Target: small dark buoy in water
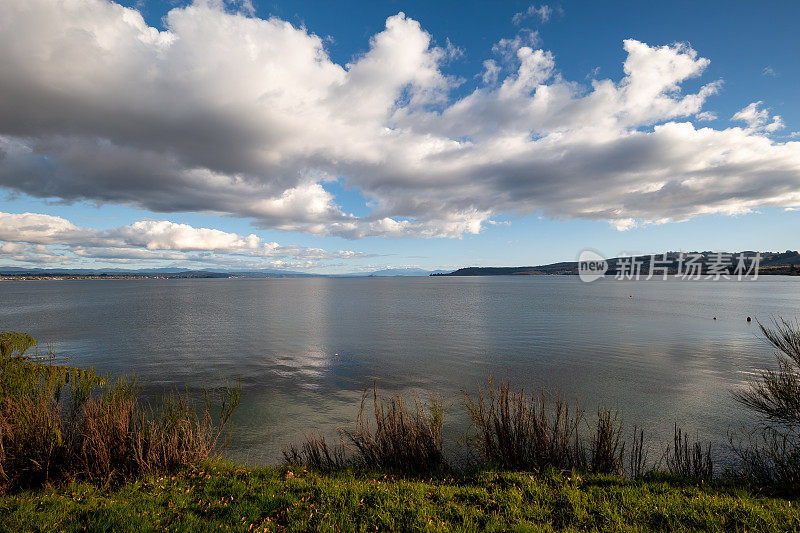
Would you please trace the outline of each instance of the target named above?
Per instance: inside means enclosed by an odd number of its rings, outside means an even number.
[[[717,317],[714,316],[713,319],[715,322],[717,319]]]
[[[748,321],[746,322],[751,322],[751,317],[748,316],[746,320]]]
[[[630,295],[629,294],[629,298],[632,298],[634,296]]]

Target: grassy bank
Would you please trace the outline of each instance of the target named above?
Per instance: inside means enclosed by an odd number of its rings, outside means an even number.
[[[499,382],[465,396],[461,406],[447,406],[436,399],[379,394],[377,387],[365,391],[356,422],[339,430],[339,440],[310,434],[284,449],[284,466],[248,467],[220,462],[230,417],[239,400],[239,388],[221,390],[216,402],[209,392],[198,405],[186,393],[174,393],[153,406],[142,401],[133,380],[100,378],[94,372],[65,365],[49,351],[42,354],[30,335],[0,331],[0,531],[315,530],[800,530],[800,513],[795,504],[800,484],[800,326],[783,322],[774,330],[762,328],[767,339],[778,349],[778,370],[767,370],[735,399],[762,415],[765,423],[733,447],[739,461],[724,468],[715,467],[711,446],[691,439],[676,425],[673,443],[646,445],[642,429],[625,432],[617,413],[603,409],[591,414],[543,391],[531,394]],[[445,456],[442,427],[448,408],[463,408],[472,422],[461,439],[461,460]]]
[[[248,468],[220,463],[208,463],[169,475],[146,478],[110,489],[86,482],[9,495],[0,499],[0,529],[10,531],[89,531],[206,530],[258,531],[287,529],[293,531],[392,530],[672,530],[679,529],[772,531],[781,530],[800,530],[800,511],[795,501],[767,496],[756,490],[728,484],[682,482],[677,478],[654,476],[634,481],[612,476],[590,475],[506,473],[486,472],[456,477],[402,478],[349,471],[322,474],[296,467],[270,468]]]

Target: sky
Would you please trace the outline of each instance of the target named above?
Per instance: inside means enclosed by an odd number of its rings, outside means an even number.
[[[4,0],[0,8],[0,268],[177,268],[224,270],[284,270],[319,273],[365,272],[386,268],[453,269],[464,266],[534,265],[574,259],[587,247],[605,254],[797,249],[800,220],[800,47],[795,29],[800,2],[490,2],[194,0]]]

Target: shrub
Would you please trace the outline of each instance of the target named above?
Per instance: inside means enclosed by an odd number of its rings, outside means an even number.
[[[756,413],[761,419],[758,428],[746,434],[737,443],[731,438],[731,445],[741,461],[739,475],[760,483],[767,483],[796,494],[800,492],[800,325],[782,319],[774,321],[773,327],[759,326],[765,338],[776,350],[777,370],[764,370],[758,380],[751,381],[745,391],[734,393],[734,398],[743,405]]]
[[[187,394],[172,394],[158,410],[142,404],[134,379],[122,378],[108,384],[92,372],[55,364],[55,357],[50,350],[46,356],[26,353],[36,345],[31,336],[4,331],[0,335],[0,490],[34,486],[69,478],[84,478],[103,481],[124,480],[144,474],[167,471],[205,459],[224,445],[220,440],[239,401],[239,387],[220,392],[218,403],[220,408],[216,421],[212,420],[213,397],[206,392],[203,408],[198,408]],[[62,394],[68,386],[69,394]]]
[[[767,485],[780,491],[796,494],[800,491],[800,446],[796,435],[766,427],[757,429],[744,435],[744,439],[735,440],[731,437],[731,445],[740,462],[737,470],[733,472],[734,477],[762,485]]]
[[[745,406],[759,414],[769,423],[789,428],[800,426],[800,326],[782,319],[774,322],[774,328],[768,328],[759,322],[759,326],[766,340],[777,350],[775,354],[778,365],[778,370],[766,370],[762,372],[759,380],[750,382],[747,391],[735,393],[734,398]]]

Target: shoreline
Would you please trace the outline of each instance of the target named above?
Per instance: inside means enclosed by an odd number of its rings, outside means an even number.
[[[100,280],[176,280],[199,279],[251,279],[300,279],[315,278],[338,279],[371,278],[387,279],[431,278],[448,277],[548,277],[579,277],[577,273],[559,273],[533,272],[531,273],[517,273],[495,274],[491,273],[441,274],[436,274],[413,276],[343,276],[331,275],[283,276],[277,275],[260,277],[232,275],[226,276],[217,275],[199,276],[145,275],[138,276],[132,275],[74,275],[66,274],[47,276],[49,275],[40,275],[0,276],[0,282],[27,281],[77,281]],[[795,278],[800,276],[800,271],[795,270],[781,271],[776,270],[772,271],[759,271],[759,277],[774,277],[781,276]],[[614,279],[615,274],[606,274],[603,278]],[[705,281],[705,275],[700,279],[689,279],[685,281]],[[669,278],[681,278],[677,275],[670,274]],[[724,281],[735,281],[734,276],[730,274],[731,279]],[[642,279],[640,280],[625,280],[628,281],[652,281]],[[747,279],[746,281],[759,281],[756,279]],[[642,272],[643,277],[648,272]]]

